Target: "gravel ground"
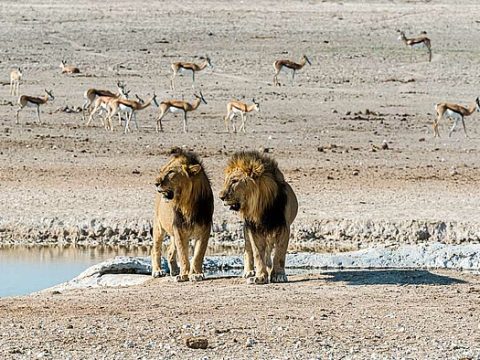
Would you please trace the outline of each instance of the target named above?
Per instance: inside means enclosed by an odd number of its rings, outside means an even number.
[[[478,276],[452,272],[378,270],[374,271],[326,271],[306,276],[291,276],[289,284],[258,286],[248,286],[239,278],[215,279],[198,284],[178,284],[165,279],[154,279],[144,285],[127,288],[86,290],[46,294],[0,300],[0,358],[5,359],[29,359],[33,358],[74,359],[203,359],[343,359],[480,359],[480,284]],[[205,337],[208,342],[208,349],[190,349],[185,344],[186,338]]]

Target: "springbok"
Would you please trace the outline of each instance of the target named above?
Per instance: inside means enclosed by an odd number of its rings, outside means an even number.
[[[53,101],[54,99],[52,92],[45,89],[45,95],[42,97],[34,97],[25,95],[19,96],[18,103],[19,107],[16,113],[16,124],[20,123],[19,122],[19,113],[23,108],[28,107],[32,107],[36,108],[37,115],[38,121],[41,125],[40,114],[40,106],[46,103],[50,100]]]
[[[426,47],[429,55],[429,62],[431,62],[432,56],[431,46],[431,42],[429,38],[426,36],[428,34],[424,31],[422,31],[418,37],[410,38],[406,37],[404,32],[400,30],[396,30],[399,34],[398,40],[402,41],[405,45],[411,48]]]
[[[22,70],[20,68],[16,68],[10,72],[10,95],[18,96],[19,94],[19,89],[23,74]]]
[[[129,125],[132,118],[135,124],[137,130],[139,129],[138,124],[136,118],[136,112],[144,109],[150,106],[152,102],[159,108],[155,92],[152,97],[148,100],[146,102],[119,98],[111,98],[107,105],[109,109],[109,112],[107,116],[107,126],[109,126],[111,131],[113,131],[112,117],[119,111],[126,113],[125,134],[130,130]]]
[[[85,100],[82,107],[83,113],[83,119],[85,122],[86,114],[85,116],[86,111],[90,109],[96,98],[101,96],[114,97],[118,97],[122,96],[126,98],[127,93],[125,89],[127,84],[117,81],[117,93],[108,90],[104,90],[92,88],[87,89],[84,94]]]
[[[60,66],[61,70],[62,69],[61,73],[70,74],[76,74],[80,73],[80,72],[79,68],[72,65],[67,65],[65,60],[62,60]]]
[[[236,128],[235,121],[233,121],[234,117],[240,113],[242,122],[239,131],[246,132],[245,128],[245,124],[246,118],[248,113],[252,111],[259,111],[260,107],[259,103],[252,99],[253,104],[249,105],[243,102],[239,101],[232,101],[227,104],[227,114],[224,119],[227,132],[229,132],[229,122],[231,122],[233,127],[233,132],[236,133]]]
[[[195,73],[200,71],[204,69],[208,66],[213,68],[210,58],[206,56],[202,64],[197,64],[189,62],[176,62],[171,64],[172,74],[170,81],[171,83],[171,90],[175,90],[174,80],[178,72],[179,73],[184,73],[191,72],[192,76],[192,88],[194,88],[195,82]]]
[[[273,79],[274,86],[277,85],[281,85],[278,81],[278,76],[280,72],[284,69],[287,69],[292,70],[292,83],[293,83],[296,71],[302,69],[305,65],[307,62],[310,66],[312,62],[308,59],[306,55],[304,55],[299,63],[294,62],[290,60],[278,60],[273,63],[273,65],[275,73]]]
[[[101,96],[97,96],[94,103],[94,107],[90,114],[89,118],[85,126],[89,126],[93,119],[93,117],[96,113],[105,112],[106,114],[105,119],[101,119],[102,121],[102,126],[107,128],[108,126],[105,121],[108,117],[108,113],[109,109],[108,105],[111,100],[119,98],[128,99],[128,94],[129,96],[130,91],[126,91],[122,89],[119,93],[115,94],[112,96],[107,95]],[[122,120],[121,111],[118,111],[119,123],[120,125]]]
[[[461,121],[464,129],[465,137],[467,137],[467,133],[464,118],[465,116],[469,116],[476,111],[480,111],[480,100],[478,96],[473,103],[467,108],[463,106],[457,104],[449,103],[439,103],[435,105],[437,116],[433,123],[434,137],[440,137],[439,133],[438,128],[439,121],[443,118],[451,118],[455,121],[453,125],[449,132],[449,138],[460,121]]]
[[[202,101],[205,105],[207,103],[203,96],[202,92],[200,90],[200,95],[194,94],[195,99],[192,103],[182,100],[168,100],[161,102],[160,107],[159,105],[160,114],[157,120],[156,132],[163,131],[162,120],[167,113],[169,112],[173,113],[178,112],[183,113],[184,118],[183,123],[183,130],[185,134],[187,131],[187,113],[196,110],[199,106]]]
[[[106,97],[122,97],[127,99],[130,91],[126,91],[126,84],[117,80],[117,92],[115,93],[109,90],[104,90],[89,88],[91,89],[86,90],[83,96],[85,100],[82,106],[83,121],[85,121],[86,115],[85,117],[85,112],[91,108],[93,103],[95,110],[95,100],[101,96]],[[91,121],[89,116],[88,126]],[[102,109],[105,110],[104,106]],[[95,112],[99,110],[98,108]],[[90,114],[94,111],[92,110]]]

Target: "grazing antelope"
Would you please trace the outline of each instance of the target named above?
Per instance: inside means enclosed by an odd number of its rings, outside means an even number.
[[[184,133],[188,132],[187,131],[187,113],[196,110],[199,106],[201,102],[207,104],[206,100],[205,100],[201,91],[200,90],[200,95],[194,94],[195,100],[191,103],[181,100],[168,100],[161,102],[160,107],[159,105],[160,114],[157,120],[156,131],[163,131],[163,127],[161,121],[165,115],[169,112],[175,113],[176,112],[180,112],[184,114],[183,129]]]
[[[20,82],[22,78],[23,74],[22,70],[20,68],[16,68],[10,72],[10,95],[14,95],[17,96],[19,95],[19,90]]]
[[[137,130],[139,129],[138,124],[136,118],[136,112],[144,109],[150,106],[152,102],[159,108],[155,92],[150,99],[145,102],[141,101],[131,100],[119,98],[112,98],[108,103],[109,112],[107,118],[107,122],[112,132],[113,130],[112,117],[119,111],[126,112],[125,134],[130,131],[129,126],[131,120],[133,119]]]
[[[46,104],[49,100],[53,101],[54,97],[51,91],[44,90],[46,94],[42,97],[35,97],[24,95],[20,96],[18,100],[19,107],[16,113],[16,124],[20,123],[18,122],[19,117],[19,113],[23,108],[28,107],[32,107],[36,108],[38,122],[41,123],[40,116],[40,105]]]
[[[278,60],[273,63],[273,65],[275,72],[273,79],[274,86],[277,85],[281,85],[278,81],[278,75],[281,71],[283,69],[288,69],[292,70],[292,81],[293,83],[296,71],[302,69],[305,65],[307,62],[310,66],[312,64],[311,63],[309,59],[304,54],[300,62],[298,63],[288,60]]]
[[[85,114],[87,110],[89,110],[96,98],[100,96],[115,97],[123,96],[123,97],[127,98],[127,93],[125,90],[126,84],[119,81],[117,83],[117,93],[113,93],[112,91],[92,88],[87,89],[84,94],[85,101],[82,107],[83,113],[83,120],[85,120],[86,116]]]
[[[172,71],[173,71],[170,82],[171,82],[171,90],[175,90],[174,80],[178,72],[179,73],[186,73],[191,72],[192,76],[192,88],[194,88],[195,80],[195,73],[200,71],[204,69],[208,66],[213,68],[210,58],[206,56],[202,64],[198,64],[187,62],[180,62],[172,63],[171,66]]]
[[[62,60],[60,66],[61,70],[62,69],[61,73],[70,74],[76,74],[80,73],[80,69],[72,65],[67,65],[65,60]]]
[[[252,98],[253,104],[249,105],[243,102],[239,101],[232,101],[227,104],[227,114],[224,119],[225,121],[225,126],[228,133],[229,131],[229,126],[228,122],[230,121],[233,126],[233,132],[236,133],[236,128],[235,121],[233,121],[234,117],[238,114],[242,115],[241,116],[242,122],[239,131],[243,131],[245,134],[245,124],[246,118],[248,113],[252,111],[259,111],[259,103]]]
[[[407,38],[405,35],[404,31],[396,30],[399,34],[398,40],[402,41],[405,45],[411,48],[426,47],[429,55],[429,62],[431,62],[432,56],[431,46],[431,42],[429,38],[426,36],[428,34],[424,31],[422,31],[418,37],[411,38]]]
[[[460,121],[461,121],[464,129],[465,137],[467,137],[467,133],[465,125],[464,117],[472,114],[476,111],[480,111],[480,99],[477,97],[474,103],[471,104],[469,108],[457,104],[447,103],[440,103],[435,105],[437,116],[433,123],[434,137],[440,136],[438,129],[438,125],[439,121],[443,118],[451,118],[455,121],[453,125],[449,132],[449,138]]]

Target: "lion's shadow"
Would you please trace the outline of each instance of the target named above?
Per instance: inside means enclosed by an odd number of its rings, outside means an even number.
[[[467,283],[464,280],[444,275],[435,274],[425,270],[408,270],[386,269],[380,270],[365,270],[333,271],[323,271],[318,278],[297,279],[291,279],[290,282],[298,282],[316,280],[324,281],[329,283],[342,282],[351,285],[438,285],[449,285]]]

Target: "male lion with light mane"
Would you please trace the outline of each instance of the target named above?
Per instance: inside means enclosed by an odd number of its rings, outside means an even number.
[[[162,243],[166,232],[171,239],[167,258],[171,276],[175,276],[175,281],[198,281],[204,278],[202,267],[211,229],[214,206],[211,186],[202,164],[197,155],[192,152],[185,151],[179,148],[173,148],[171,152],[171,158],[161,169],[155,183],[157,191],[155,202],[155,214],[153,226],[153,247],[151,252],[152,262],[152,277],[158,277],[167,275],[161,269],[161,257]],[[189,262],[188,246],[190,239],[195,239],[194,251],[191,266]],[[180,266],[177,265],[177,252]]]
[[[286,181],[275,160],[256,151],[238,152],[231,157],[225,170],[225,178],[224,187],[220,194],[220,199],[232,210],[239,212],[244,221],[245,250],[244,255],[244,276],[249,284],[264,284],[269,282],[286,282],[285,262],[290,233],[290,227],[297,214],[298,208],[297,199],[291,187]],[[272,264],[272,251],[273,253],[273,267]]]

